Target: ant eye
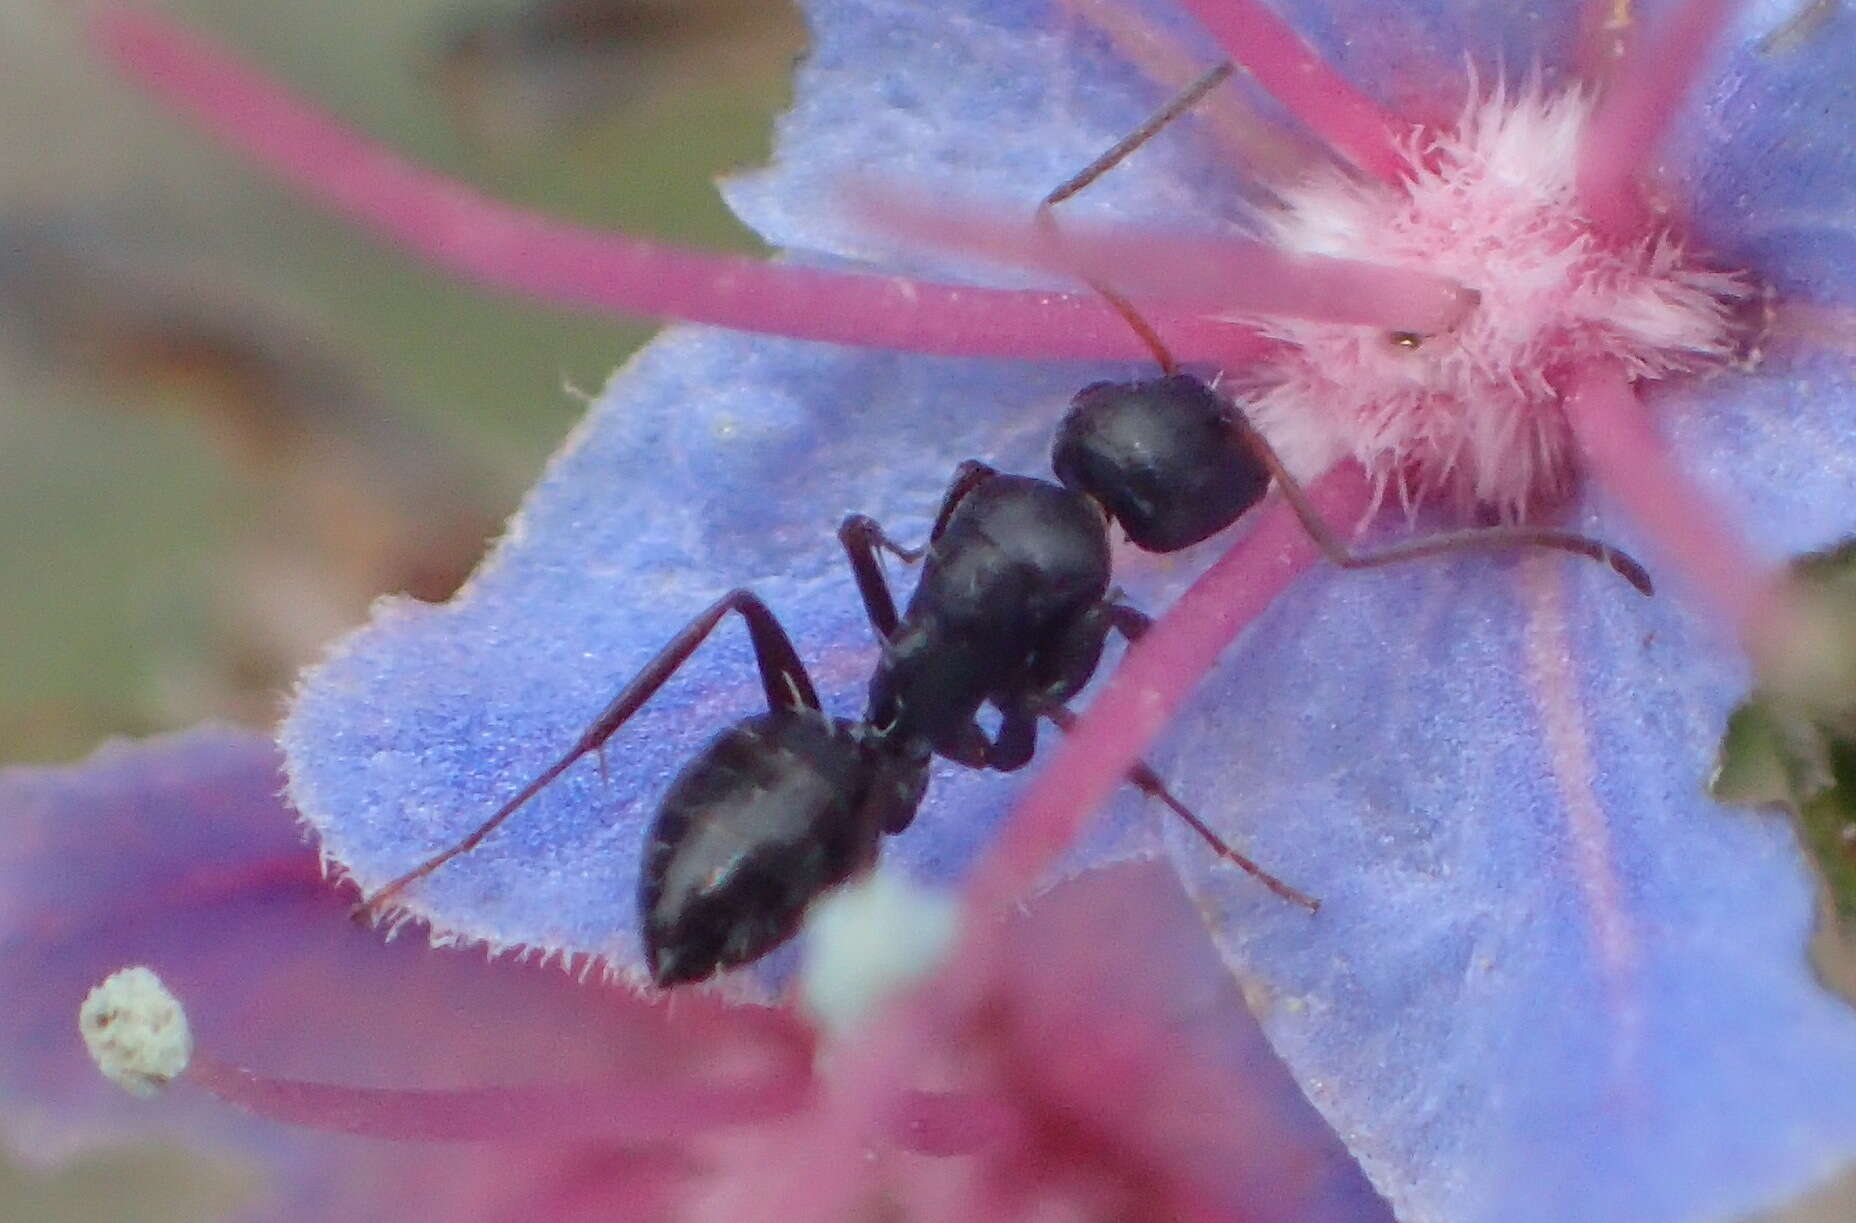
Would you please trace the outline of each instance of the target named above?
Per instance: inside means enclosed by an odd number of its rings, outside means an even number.
[[[1408,350],[1418,349],[1424,341],[1424,337],[1418,333],[1402,331],[1389,333],[1388,340],[1395,347]]]

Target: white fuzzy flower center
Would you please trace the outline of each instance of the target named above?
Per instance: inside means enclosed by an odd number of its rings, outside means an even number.
[[[1467,320],[1452,332],[1422,337],[1396,336],[1322,323],[1272,320],[1263,329],[1293,346],[1262,370],[1245,408],[1291,454],[1311,467],[1354,456],[1386,486],[1415,501],[1441,495],[1514,521],[1565,496],[1576,474],[1559,392],[1568,371],[1583,361],[1612,357],[1641,380],[1717,366],[1733,354],[1732,311],[1748,290],[1742,277],[1703,267],[1663,225],[1622,241],[1599,234],[1579,213],[1574,195],[1578,150],[1592,106],[1582,91],[1547,93],[1531,87],[1511,97],[1502,91],[1469,107],[1456,129],[1431,134],[1408,151],[1410,178],[1393,190],[1328,171],[1279,192],[1287,207],[1263,219],[1271,237],[1286,249],[1415,269],[1454,279],[1481,295]]]

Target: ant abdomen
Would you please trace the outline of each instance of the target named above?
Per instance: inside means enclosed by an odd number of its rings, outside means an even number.
[[[1264,496],[1270,481],[1269,469],[1232,429],[1228,406],[1206,383],[1190,375],[1172,374],[1160,378],[1126,383],[1097,382],[1078,392],[1060,425],[1052,449],[1052,468],[1064,485],[1097,501],[1138,547],[1151,552],[1170,553],[1195,544],[1228,527]]]
[[[644,850],[639,894],[646,962],[659,987],[704,979],[717,970],[749,962],[792,936],[811,901],[875,860],[890,795],[871,792],[886,780],[875,749],[848,722],[808,710],[779,709],[738,722],[718,736],[683,769],[662,801]]]

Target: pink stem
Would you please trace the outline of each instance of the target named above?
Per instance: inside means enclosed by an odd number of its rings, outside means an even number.
[[[946,1157],[1012,1149],[1024,1143],[1023,1122],[1016,1112],[995,1097],[968,1091],[935,1092],[927,1091],[907,1091],[897,1094],[889,1120],[892,1138],[899,1147],[920,1154]]]
[[[1454,281],[1422,271],[1328,257],[1291,255],[1259,241],[1179,235],[1146,226],[1060,222],[1049,231],[1002,209],[861,189],[854,192],[856,210],[883,228],[930,246],[996,261],[1097,280],[1135,298],[1148,294],[1194,303],[1223,314],[1293,317],[1429,335],[1455,327],[1475,301],[1475,295]]]
[[[1647,412],[1620,366],[1609,360],[1590,362],[1576,369],[1564,405],[1581,453],[1595,478],[1660,546],[1667,559],[1683,573],[1734,630],[1749,635],[1769,612],[1776,587],[1774,570],[1757,559],[1710,498],[1684,475],[1651,425]]]
[[[1627,35],[1627,47],[1587,131],[1578,166],[1577,189],[1582,208],[1597,226],[1617,237],[1641,229],[1649,220],[1638,177],[1674,119],[1690,87],[1707,62],[1708,53],[1734,7],[1735,0],[1681,0],[1673,13],[1650,35],[1639,25]]]
[[[391,243],[471,281],[544,301],[604,312],[670,318],[798,338],[941,354],[1029,358],[1144,358],[1147,351],[1118,315],[1094,296],[1036,290],[1003,290],[922,282],[895,276],[835,272],[672,247],[574,226],[485,198],[465,185],[411,165],[356,134],[220,51],[156,15],[125,7],[104,7],[94,22],[94,38],[128,76],[324,206]],[[1248,328],[1163,309],[1154,318],[1181,354],[1222,363],[1242,363],[1269,346]]]
[[[229,1103],[269,1120],[326,1131],[400,1140],[445,1141],[544,1141],[590,1137],[621,1141],[653,1141],[786,1115],[798,1109],[811,1097],[810,1079],[802,1067],[789,1068],[756,1080],[735,1083],[650,1085],[628,1082],[470,1088],[449,1090],[357,1087],[267,1077],[196,1051],[184,1078]]]
[[[1602,90],[1608,87],[1628,44],[1629,33],[1636,20],[1633,8],[1634,0],[1582,0],[1579,13],[1575,60],[1575,69],[1586,83]]]
[[[1080,833],[1087,819],[1125,779],[1127,772],[1183,704],[1229,643],[1321,555],[1286,504],[1276,499],[1263,510],[1255,527],[1204,573],[1129,652],[1104,689],[1031,784],[969,883],[969,913],[985,914],[1012,903],[1027,892]],[[1364,513],[1371,493],[1363,473],[1351,464],[1329,473],[1308,491],[1328,522],[1354,522]]]
[[[1365,172],[1389,183],[1403,178],[1405,163],[1398,150],[1396,134],[1406,125],[1358,90],[1317,56],[1283,19],[1259,0],[1184,0],[1184,7],[1194,14],[1235,62],[1247,69],[1260,85],[1335,151]]]

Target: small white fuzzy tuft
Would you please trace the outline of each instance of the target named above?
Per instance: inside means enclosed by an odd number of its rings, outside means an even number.
[[[802,1001],[824,1032],[840,1036],[858,1027],[875,1007],[899,990],[927,975],[939,965],[955,938],[959,906],[949,895],[920,887],[893,868],[873,872],[830,893],[812,906],[804,924],[805,952],[799,985]]]
[[[1603,235],[1579,212],[1575,175],[1592,103],[1583,91],[1552,92],[1534,84],[1474,99],[1453,128],[1429,132],[1407,149],[1407,178],[1392,188],[1328,172],[1281,189],[1282,208],[1261,218],[1265,232],[1284,249],[1423,271],[1452,279],[1480,295],[1464,322],[1447,334],[1403,338],[1320,322],[1263,320],[1262,329],[1288,343],[1283,356],[1252,372],[1238,392],[1246,410],[1299,470],[1311,472],[1351,456],[1408,502],[1438,496],[1515,521],[1561,498],[1576,478],[1570,431],[1560,405],[1564,372],[1594,358],[1617,359],[1634,379],[1654,379],[1723,365],[1734,357],[1733,310],[1748,295],[1749,283],[1701,264],[1661,222],[1622,238]]]
[[[132,1095],[151,1097],[185,1070],[192,1057],[193,1043],[184,1008],[151,969],[139,966],[119,970],[90,991],[80,1007],[79,1026],[87,1048],[102,1074]]]

